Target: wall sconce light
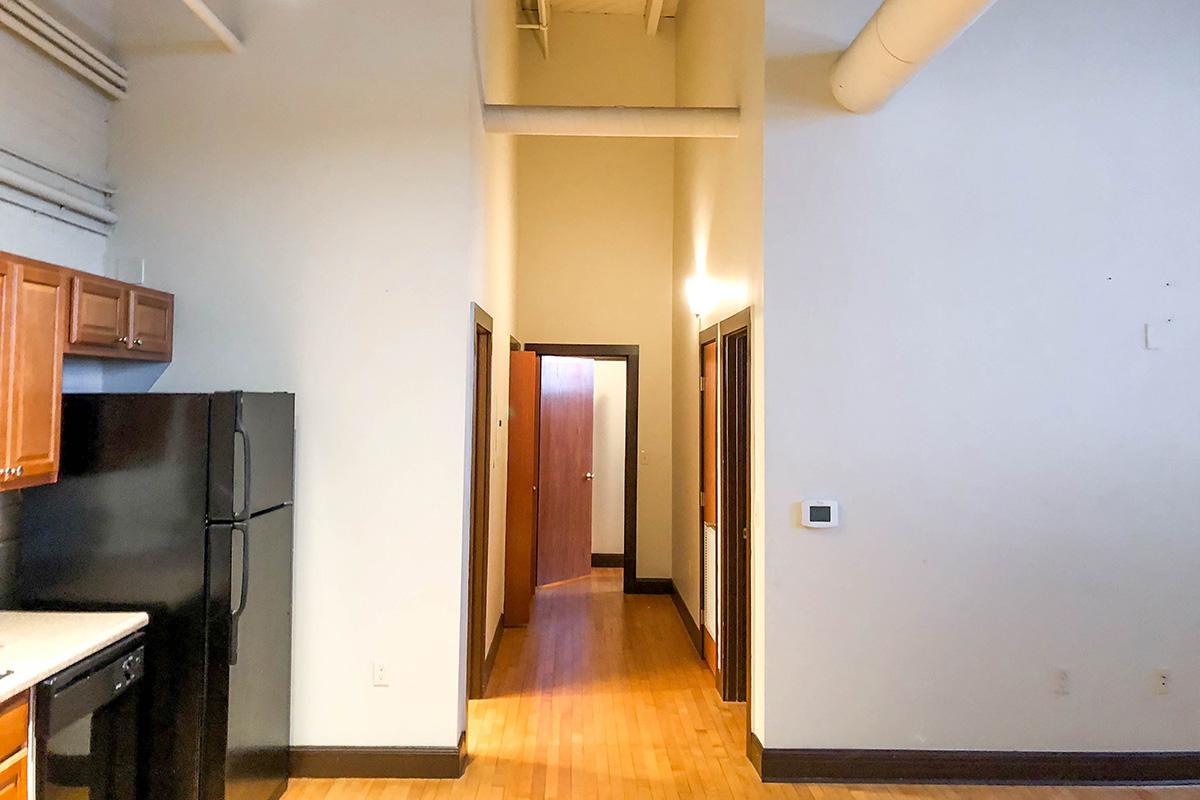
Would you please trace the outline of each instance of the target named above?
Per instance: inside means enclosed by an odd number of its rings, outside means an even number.
[[[698,274],[685,280],[685,295],[690,309],[695,316],[699,317],[711,311],[716,305],[718,290],[716,282],[704,274]]]

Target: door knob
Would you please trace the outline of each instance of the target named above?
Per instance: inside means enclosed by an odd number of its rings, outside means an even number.
[[[595,475],[594,473],[589,471],[584,476],[586,480],[590,481],[594,479]]]

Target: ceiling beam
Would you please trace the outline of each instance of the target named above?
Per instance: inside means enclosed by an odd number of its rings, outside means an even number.
[[[227,51],[234,54],[243,52],[244,46],[240,39],[220,18],[208,5],[204,0],[182,0],[183,4],[201,21],[220,42]]]
[[[646,0],[644,16],[647,34],[650,38],[656,36],[663,14],[664,4],[664,0]]]

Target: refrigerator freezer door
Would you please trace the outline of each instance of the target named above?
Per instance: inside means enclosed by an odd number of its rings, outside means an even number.
[[[213,525],[209,532],[209,599],[210,642],[208,735],[205,743],[205,800],[271,800],[280,796],[287,783],[290,716],[292,560],[292,508],[283,507],[234,525]]]
[[[154,800],[196,800],[199,784],[199,755],[204,706],[205,625],[205,523],[209,397],[205,395],[67,395],[63,403],[62,465],[58,484],[24,491],[18,599],[25,608],[89,610],[148,610],[150,619],[146,642],[146,702],[143,706],[143,761],[149,782],[140,796]]]
[[[286,393],[264,393],[234,392],[214,395],[211,451],[212,465],[212,484],[210,488],[210,519],[217,521],[240,520],[293,502],[294,396]],[[247,486],[247,464],[250,478]]]

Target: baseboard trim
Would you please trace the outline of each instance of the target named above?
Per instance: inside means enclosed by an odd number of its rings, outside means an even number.
[[[498,653],[501,640],[504,629],[504,613],[500,614],[492,639],[492,643],[485,657],[485,661],[483,667],[483,678],[482,682],[483,690],[485,694]]]
[[[697,623],[693,618],[673,580],[671,580],[671,596],[689,638],[696,648],[700,658],[704,659],[704,652],[703,635]]]
[[[1067,752],[813,749],[766,749],[752,733],[747,742],[747,756],[764,782],[817,783],[924,783],[1052,785],[1135,785],[1200,783],[1200,752]]]
[[[670,594],[672,591],[673,583],[671,579],[667,578],[637,578],[627,582],[626,594]]]
[[[456,747],[293,747],[290,752],[289,767],[292,778],[380,778],[441,779],[461,777],[466,766],[465,731]]]
[[[624,554],[620,553],[592,553],[591,564],[593,568],[624,568]]]

